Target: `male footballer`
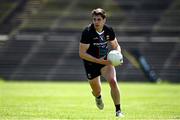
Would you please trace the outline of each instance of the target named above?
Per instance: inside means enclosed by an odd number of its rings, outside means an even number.
[[[104,104],[102,99],[101,88],[101,83],[100,76],[103,76],[108,82],[110,86],[111,95],[115,108],[115,116],[118,117],[123,117],[124,115],[122,114],[120,100],[120,94],[116,76],[116,72],[115,68],[107,58],[107,54],[109,49],[107,44],[110,44],[112,49],[119,50],[117,51],[121,52],[121,49],[119,44],[118,43],[113,30],[111,27],[106,25],[106,14],[104,10],[100,8],[99,8],[92,10],[91,14],[92,16],[92,23],[89,25],[83,30],[79,46],[79,54],[81,58],[83,61],[87,77],[92,90],[92,93],[95,98],[95,101],[97,106],[101,111],[104,107]]]

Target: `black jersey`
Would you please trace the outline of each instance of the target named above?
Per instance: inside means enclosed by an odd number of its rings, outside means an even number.
[[[103,33],[99,35],[96,31],[93,24],[92,24],[87,27],[86,27],[82,33],[81,40],[80,42],[86,44],[90,44],[90,46],[88,50],[87,49],[87,53],[93,56],[93,57],[100,58],[106,56],[107,56],[108,48],[108,41],[114,40],[115,38],[115,34],[112,28],[106,25],[104,25],[103,30],[104,32]]]

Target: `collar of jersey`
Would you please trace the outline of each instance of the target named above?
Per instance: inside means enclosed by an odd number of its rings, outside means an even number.
[[[102,35],[104,32],[104,30],[101,32],[95,31],[98,33],[96,34]]]

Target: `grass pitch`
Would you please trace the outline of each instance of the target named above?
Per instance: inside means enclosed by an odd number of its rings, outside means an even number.
[[[69,119],[76,120],[115,120],[114,106],[110,96],[109,85],[105,83],[102,84],[102,96],[105,104],[105,108],[101,111],[97,109],[94,102],[94,98],[91,94],[91,90],[88,82],[30,82],[4,82],[0,81],[0,120],[65,120]],[[124,119],[160,119],[164,120],[169,119],[180,119],[180,84],[160,84],[138,83],[127,83],[119,83],[121,94],[122,108],[125,115]]]

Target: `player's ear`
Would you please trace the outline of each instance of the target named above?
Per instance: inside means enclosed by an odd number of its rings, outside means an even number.
[[[103,19],[105,24],[106,21],[106,18]]]

